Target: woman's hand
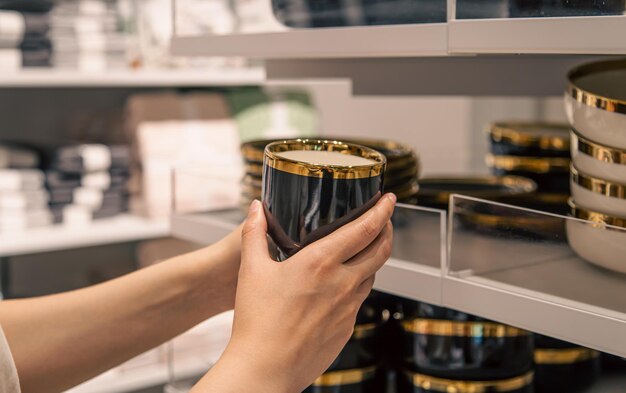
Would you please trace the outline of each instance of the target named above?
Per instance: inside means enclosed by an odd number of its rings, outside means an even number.
[[[396,202],[395,195],[387,194],[376,205],[356,220],[342,227],[326,237],[308,246],[284,262],[276,263],[269,255],[266,233],[267,227],[265,217],[258,201],[251,205],[248,218],[242,230],[242,256],[236,300],[233,334],[227,349],[217,365],[199,382],[194,391],[229,393],[255,392],[264,393],[296,393],[302,391],[327,369],[351,336],[358,310],[372,288],[376,272],[390,256],[393,232],[390,220]]]

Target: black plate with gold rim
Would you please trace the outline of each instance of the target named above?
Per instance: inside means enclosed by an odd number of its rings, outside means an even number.
[[[497,122],[490,125],[488,129],[491,143],[491,152],[496,155],[503,155],[537,157],[563,157],[568,158],[570,155],[570,130],[569,125],[561,123],[533,122]]]
[[[599,377],[601,367],[600,362],[600,353],[594,350],[549,337],[536,334],[535,339],[535,350],[534,354],[535,370],[535,387],[536,393],[566,392],[571,393],[583,392],[591,386]]]
[[[467,381],[433,377],[425,374],[404,371],[398,373],[397,382],[397,393],[533,393],[533,373],[529,372],[515,377],[499,380]]]
[[[363,146],[336,141],[316,140],[292,140],[272,143],[266,146],[263,179],[263,205],[268,223],[268,232],[279,252],[274,257],[280,260],[284,260],[309,244],[327,235],[339,227],[355,219],[373,206],[382,195],[384,174],[386,159],[381,153]],[[309,161],[297,160],[284,155],[285,153],[305,153]],[[350,165],[334,164],[334,162],[346,162],[357,159],[364,164]],[[323,161],[332,163],[318,164]],[[327,157],[322,161],[319,157]]]
[[[523,374],[532,369],[533,353],[533,336],[527,331],[499,323],[480,321],[458,321],[418,318],[401,321],[404,334],[404,361],[407,368],[436,377],[461,380],[489,380],[509,378]]]
[[[313,384],[303,391],[303,393],[380,393],[385,391],[385,384],[386,382],[385,373],[375,366],[365,368],[327,372],[315,380]]]
[[[494,200],[498,200],[501,198],[517,196],[528,196],[535,192],[537,185],[531,180],[526,178],[515,176],[483,176],[479,177],[452,177],[426,178],[420,179],[420,189],[417,196],[418,204],[425,206],[443,209],[448,209],[450,196],[453,194],[458,194],[480,198]]]
[[[342,350],[327,371],[333,371],[360,368],[367,367],[376,364],[380,361],[380,347],[379,342],[381,325],[374,323],[355,325],[353,334]]]

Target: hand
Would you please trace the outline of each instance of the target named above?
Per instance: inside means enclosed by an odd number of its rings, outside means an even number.
[[[283,263],[274,262],[269,255],[266,233],[267,225],[260,203],[256,201],[251,205],[248,218],[242,230],[242,256],[235,308],[235,318],[232,337],[227,349],[218,363],[196,387],[194,391],[237,393],[253,391],[261,393],[296,393],[302,391],[327,369],[351,336],[359,307],[371,291],[376,272],[390,256],[393,232],[390,220],[397,198],[392,194],[387,194],[370,210],[354,221],[340,228],[328,236],[306,247]]]

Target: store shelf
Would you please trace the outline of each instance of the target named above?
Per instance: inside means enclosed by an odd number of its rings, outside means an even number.
[[[626,277],[596,267],[576,256],[560,235],[546,242],[529,243],[522,237],[476,233],[461,233],[455,230],[446,237],[445,215],[436,211],[400,209],[405,218],[399,217],[398,208],[394,220],[394,248],[392,257],[377,275],[375,287],[380,290],[413,299],[456,309],[544,334],[610,353],[626,357],[626,297]],[[176,215],[172,218],[172,235],[188,240],[205,243],[217,240],[238,224],[244,218],[238,210],[209,213]],[[450,251],[447,255],[445,248],[448,238]],[[565,217],[549,216],[564,221]]]
[[[124,215],[116,217],[98,220],[86,225],[74,226],[56,225],[0,235],[0,257],[38,253],[59,250],[85,247],[131,241],[143,240],[168,236],[170,232],[169,223],[165,220],[153,220],[131,215]]]
[[[344,58],[422,56],[441,56],[447,54],[447,29],[445,23],[432,24],[313,29],[301,29],[276,32],[248,34],[194,36],[182,36],[174,37],[171,42],[172,53],[177,56],[244,56],[254,58]]]
[[[43,69],[23,70],[12,72],[4,72],[0,74],[0,88],[74,87],[78,88],[85,87],[166,87],[233,86],[260,85],[265,81],[265,74],[263,68],[254,68],[252,69],[196,70],[148,70],[136,71],[128,70],[97,72],[84,72],[68,70]]]
[[[276,32],[228,35],[180,36],[173,38],[171,45],[173,54],[183,56],[243,56],[268,59],[337,58],[376,58],[442,56],[453,56],[459,54],[483,55],[488,54],[605,54],[609,55],[626,54],[626,43],[621,39],[626,31],[626,16],[610,16],[545,18],[527,18],[452,20],[446,23],[330,28],[295,29]]]

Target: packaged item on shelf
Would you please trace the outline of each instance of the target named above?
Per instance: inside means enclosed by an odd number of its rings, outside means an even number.
[[[626,127],[626,106],[623,86],[626,82],[626,59],[600,61],[584,64],[573,69],[568,74],[569,82],[565,94],[565,108],[570,125],[576,130],[579,135],[589,140],[605,146],[609,146],[621,149],[626,149],[626,135],[623,131]]]
[[[0,211],[0,232],[9,232],[22,230],[50,225],[53,221],[52,215],[48,208],[44,207],[45,208],[38,208],[19,211],[20,210],[12,211]]]
[[[531,122],[497,122],[489,125],[488,129],[491,147],[491,152],[496,155],[506,155],[536,157],[563,157],[568,158],[570,155],[570,129],[567,124],[559,123]]]
[[[29,67],[50,67],[52,63],[52,44],[49,38],[44,36],[40,37],[26,37],[22,42],[20,46],[22,57],[22,67],[28,68]]]
[[[315,380],[312,385],[305,389],[302,393],[379,393],[384,391],[385,387],[385,377],[384,373],[379,371],[376,366],[372,366],[366,368],[335,371],[327,372]]]
[[[468,381],[439,378],[411,371],[406,371],[399,373],[397,380],[398,380],[397,393],[447,393],[451,392],[460,393],[488,392],[511,393],[533,393],[533,373],[531,372],[516,377],[499,380],[492,380]]]
[[[565,392],[571,393],[584,392],[598,379],[600,372],[600,353],[594,350],[552,338],[536,334],[534,355],[535,369],[535,393],[542,393]]]
[[[68,189],[82,187],[92,189],[105,190],[111,188],[126,188],[130,175],[127,169],[120,168],[104,171],[88,172],[81,174],[73,172],[68,173],[53,169],[46,171],[46,183],[49,188],[54,189]]]
[[[347,222],[359,216],[376,203],[382,194],[386,158],[380,153],[372,149],[359,145],[318,140],[292,140],[270,143],[265,149],[265,166],[263,178],[263,204],[268,222],[268,233],[276,246],[277,252],[275,256],[278,260],[285,260],[307,245],[326,235]]]
[[[44,13],[50,11],[53,6],[55,2],[52,0],[0,0],[0,9],[9,10],[19,11],[40,13]]]
[[[625,216],[614,216],[591,210],[579,205],[577,201],[570,200],[571,213],[573,217],[593,222],[589,223],[573,220],[567,220],[567,238],[571,247],[580,257],[589,262],[617,272],[626,273],[626,220]]]
[[[53,215],[55,223],[62,223],[65,225],[83,225],[91,223],[95,220],[114,217],[126,211],[126,210],[123,206],[115,205],[104,205],[97,207],[73,204],[52,205],[50,209]]]
[[[62,188],[50,189],[50,201],[51,205],[57,205],[72,204],[89,208],[93,210],[110,207],[122,208],[127,205],[127,194],[122,190],[113,188],[104,190],[84,187],[78,187],[76,188]]]
[[[506,198],[529,197],[535,192],[537,187],[535,182],[529,179],[517,176],[483,176],[479,177],[454,177],[424,178],[420,179],[420,189],[417,195],[417,201],[419,205],[448,210],[450,197],[453,194],[458,194],[497,201]]]

